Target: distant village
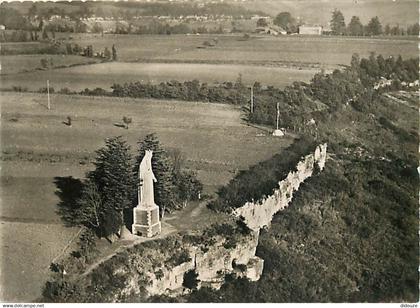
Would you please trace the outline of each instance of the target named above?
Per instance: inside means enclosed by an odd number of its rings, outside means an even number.
[[[106,7],[96,7],[92,4],[82,6],[77,10],[72,10],[58,5],[54,7],[44,7],[34,3],[25,14],[11,7],[3,5],[0,17],[0,41],[25,41],[25,36],[32,40],[33,35],[9,32],[18,31],[49,33],[54,38],[54,32],[81,33],[117,34],[162,34],[166,35],[175,34],[215,34],[236,33],[268,35],[272,36],[289,35],[310,35],[314,36],[331,35],[364,36],[393,35],[418,35],[419,29],[418,23],[403,28],[398,25],[383,25],[377,16],[372,17],[367,24],[363,24],[358,16],[352,16],[351,20],[346,22],[344,15],[340,10],[334,9],[330,21],[323,24],[309,24],[299,17],[292,16],[291,12],[280,12],[274,17],[259,11],[251,11],[237,6],[233,6],[221,0],[197,2],[193,5],[182,0],[163,2],[146,0],[139,4],[112,3]]]
[[[215,32],[220,33],[245,32],[273,35],[273,36],[291,34],[314,35],[330,34],[331,32],[329,25],[309,25],[303,24],[298,26],[297,32],[291,33],[280,26],[273,23],[274,19],[270,16],[252,15],[253,16],[211,15],[200,15],[172,16],[166,15],[144,16],[134,16],[128,19],[123,17],[100,17],[93,14],[92,16],[80,19],[78,27],[82,26],[89,33],[105,33],[128,32],[128,28],[131,32],[135,32],[140,28],[152,23],[160,23],[170,27],[175,27],[183,25],[190,26],[192,33],[210,33]],[[44,23],[49,26],[58,30],[65,25],[69,25],[74,21],[68,16],[53,15]]]

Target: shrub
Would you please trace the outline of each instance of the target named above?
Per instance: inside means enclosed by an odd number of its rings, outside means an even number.
[[[184,274],[183,286],[187,288],[192,290],[196,290],[199,282],[198,275],[195,271],[196,270],[190,270]]]
[[[43,87],[38,89],[38,93],[48,93],[48,89],[47,87]],[[54,93],[54,89],[53,87],[49,87],[49,91],[50,95],[52,93]]]

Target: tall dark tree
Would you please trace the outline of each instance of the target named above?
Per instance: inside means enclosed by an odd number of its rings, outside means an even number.
[[[343,14],[342,13],[342,12],[337,9],[335,9],[332,13],[332,18],[330,22],[331,29],[333,34],[336,35],[342,35],[345,33],[346,29],[345,19]]]
[[[297,23],[294,17],[288,12],[280,12],[276,17],[273,22],[274,24],[279,26],[281,27],[288,32],[292,33],[297,32]]]
[[[381,24],[378,17],[376,16],[377,17],[373,17],[369,22],[366,28],[366,31],[368,35],[379,35],[383,33]]]
[[[105,140],[105,146],[96,152],[97,156],[95,163],[95,170],[88,174],[88,178],[95,183],[99,194],[101,198],[102,205],[100,213],[101,234],[105,236],[118,233],[124,222],[123,215],[124,209],[131,207],[134,194],[134,181],[132,159],[130,152],[130,148],[121,136]]]
[[[350,35],[355,36],[359,36],[363,35],[363,26],[358,16],[353,16],[349,24],[348,23],[347,33]]]

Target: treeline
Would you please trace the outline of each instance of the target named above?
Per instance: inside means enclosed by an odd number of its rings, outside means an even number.
[[[346,25],[345,19],[343,13],[339,10],[335,9],[332,14],[332,17],[330,22],[332,34],[337,35],[364,36],[375,36],[384,34],[387,35],[412,35],[419,36],[419,23],[417,23],[410,25],[405,28],[400,27],[399,25],[391,26],[388,24],[383,28],[382,24],[377,16],[371,18],[367,25],[363,25],[358,16],[352,16],[350,22]]]
[[[316,127],[315,123],[323,121],[330,116],[330,112],[342,109],[349,104],[357,108],[362,108],[366,105],[372,104],[373,100],[377,93],[386,90],[398,90],[406,88],[418,78],[418,72],[419,58],[403,60],[401,56],[385,58],[381,55],[376,56],[373,52],[369,58],[360,59],[358,55],[353,55],[350,66],[342,70],[336,70],[331,74],[317,73],[309,83],[297,82],[283,90],[272,88],[254,91],[256,97],[253,112],[249,112],[249,122],[274,126],[276,122],[276,106],[279,102],[280,110],[280,126],[296,131],[309,130],[316,134]],[[380,84],[381,79],[389,80],[388,85],[374,89],[375,85]]]
[[[254,14],[266,15],[261,12],[250,11],[240,6],[226,3],[206,3],[202,6],[195,3],[143,3],[145,2],[125,3],[118,2],[105,5],[101,3],[75,1],[70,5],[74,8],[68,9],[69,4],[63,5],[57,3],[53,6],[40,3],[33,3],[26,13],[22,13],[17,9],[15,4],[2,3],[0,13],[0,24],[4,25],[6,29],[27,30],[42,29],[45,23],[49,21],[53,17],[59,17],[65,26],[57,28],[57,31],[83,32],[83,25],[82,21],[91,17],[98,17],[110,19],[117,21],[122,20],[129,22],[144,16],[168,16],[176,18],[182,16],[230,16],[234,18],[249,18]]]
[[[191,101],[215,102],[233,104],[239,105],[243,104],[247,96],[249,97],[249,90],[242,82],[241,75],[235,83],[228,82],[218,85],[210,85],[206,83],[201,83],[197,80],[181,82],[176,81],[164,82],[156,85],[148,83],[134,82],[122,84],[115,84],[111,87],[113,96],[124,97],[147,98],[164,99],[171,99]],[[88,90],[85,94],[89,94]]]
[[[144,22],[135,22],[125,23],[117,22],[113,33],[118,34],[156,34],[160,35],[183,34],[220,34],[224,33],[224,28],[220,25],[217,27],[209,27],[204,24],[200,26],[193,26],[186,22],[182,22],[172,25],[166,22],[162,22],[153,19],[146,23]],[[91,32],[98,33],[103,31],[102,26],[97,22]]]

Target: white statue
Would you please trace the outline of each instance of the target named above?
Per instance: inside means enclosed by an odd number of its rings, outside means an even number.
[[[150,150],[146,150],[145,155],[142,160],[139,167],[139,174],[140,186],[138,191],[139,205],[142,207],[150,207],[155,206],[154,198],[154,194],[153,183],[157,181],[153,173],[152,169],[152,165],[151,161],[153,152]]]

